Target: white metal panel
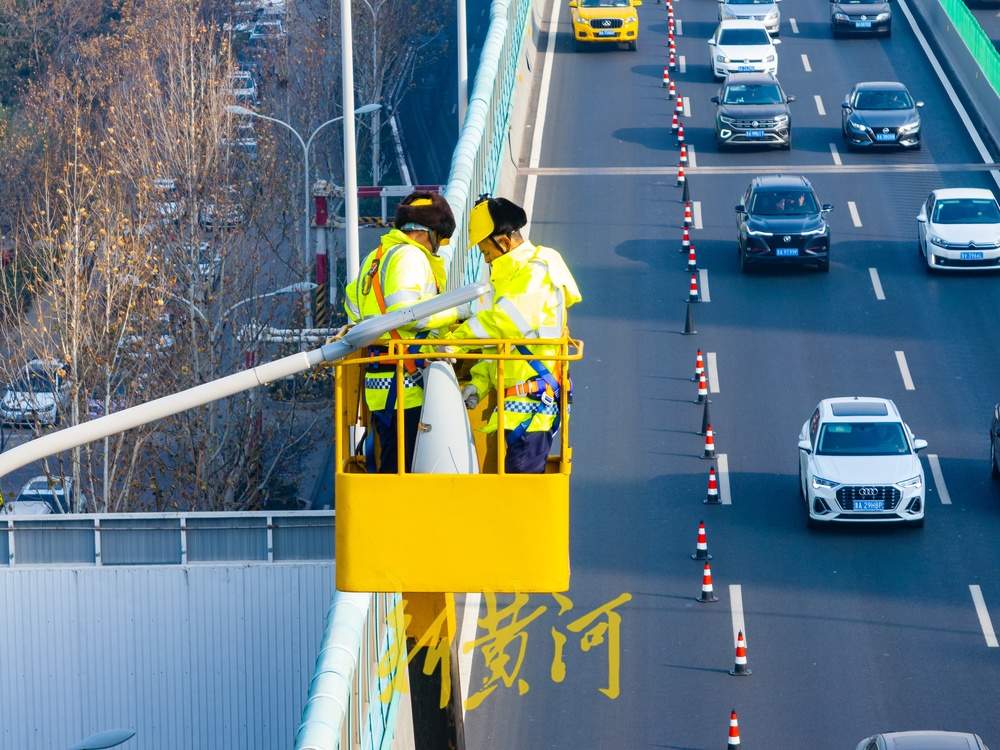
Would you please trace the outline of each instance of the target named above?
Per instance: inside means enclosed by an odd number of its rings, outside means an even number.
[[[0,668],[0,694],[9,697],[7,719],[0,723],[0,748],[65,748],[93,732],[120,727],[133,727],[139,734],[123,747],[138,750],[175,750],[179,748],[228,748],[274,750],[291,746],[322,635],[324,614],[334,591],[333,563],[309,562],[249,565],[236,564],[154,567],[0,567],[0,627],[5,636]]]

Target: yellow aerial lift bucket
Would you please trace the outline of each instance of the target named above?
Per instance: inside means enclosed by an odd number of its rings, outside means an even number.
[[[545,475],[505,474],[503,391],[491,395],[469,414],[479,461],[480,474],[408,474],[402,458],[395,474],[368,473],[360,445],[363,432],[373,427],[363,397],[364,370],[369,363],[395,364],[397,393],[403,394],[404,360],[455,359],[457,370],[484,359],[497,361],[497,381],[503,384],[505,362],[535,358],[518,352],[518,345],[552,347],[557,354],[544,356],[556,362],[560,382],[569,384],[569,362],[582,359],[583,343],[566,337],[558,339],[448,340],[395,340],[387,342],[388,354],[359,353],[335,364],[335,429],[336,585],[342,591],[469,592],[559,592],[569,588],[569,480],[572,456],[569,437],[569,387],[560,388],[559,454],[549,458]],[[500,400],[498,430],[488,435],[481,430]],[[476,347],[476,351],[437,353],[435,346]],[[403,424],[403,398],[396,398],[397,424]],[[397,456],[404,456],[403,430],[397,430]],[[422,353],[406,353],[413,344],[422,348]]]

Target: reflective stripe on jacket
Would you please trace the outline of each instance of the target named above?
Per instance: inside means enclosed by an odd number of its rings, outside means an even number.
[[[559,253],[551,248],[533,246],[527,241],[492,262],[489,275],[493,288],[493,303],[490,308],[479,311],[447,336],[454,339],[495,338],[560,338],[566,329],[566,309],[582,300],[575,281]],[[511,396],[505,400],[505,428],[511,430],[525,420],[527,413],[531,421],[528,432],[552,430],[557,414],[552,408],[542,408],[538,400],[525,396]],[[471,381],[481,396],[497,387],[497,361],[485,360],[475,365],[471,372]],[[504,389],[536,378],[536,372],[527,361],[506,360],[504,364]],[[544,356],[554,354],[556,347],[528,346],[552,374],[561,379],[561,373],[557,362]],[[497,419],[495,413],[485,428],[489,432],[497,430]]]

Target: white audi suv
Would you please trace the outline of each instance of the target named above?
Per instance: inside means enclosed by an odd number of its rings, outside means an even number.
[[[822,400],[798,435],[800,491],[806,503],[810,527],[829,522],[899,522],[915,526],[923,526],[925,505],[924,474],[917,452],[928,446],[926,441],[915,438],[891,400],[868,397],[842,397]]]

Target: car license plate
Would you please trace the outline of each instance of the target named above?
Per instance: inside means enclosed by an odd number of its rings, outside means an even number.
[[[896,139],[896,135],[893,133],[875,133],[876,141],[883,142],[894,142]]]
[[[872,21],[858,21],[854,23],[856,28],[872,28]]]
[[[747,130],[745,134],[747,138],[763,138],[765,135],[765,131],[761,129],[754,129],[750,130]]]
[[[796,248],[790,248],[784,247],[782,248],[776,248],[776,255],[780,257],[790,257],[799,255],[799,250]]]
[[[878,500],[854,500],[854,510],[862,512],[876,512],[884,510],[884,501]]]
[[[754,67],[750,65],[737,65],[737,72],[754,72]]]
[[[617,36],[618,32],[611,30],[603,30],[597,32],[597,36],[602,37],[612,37]]]
[[[983,260],[983,252],[979,251],[964,251],[960,253],[960,260]]]

